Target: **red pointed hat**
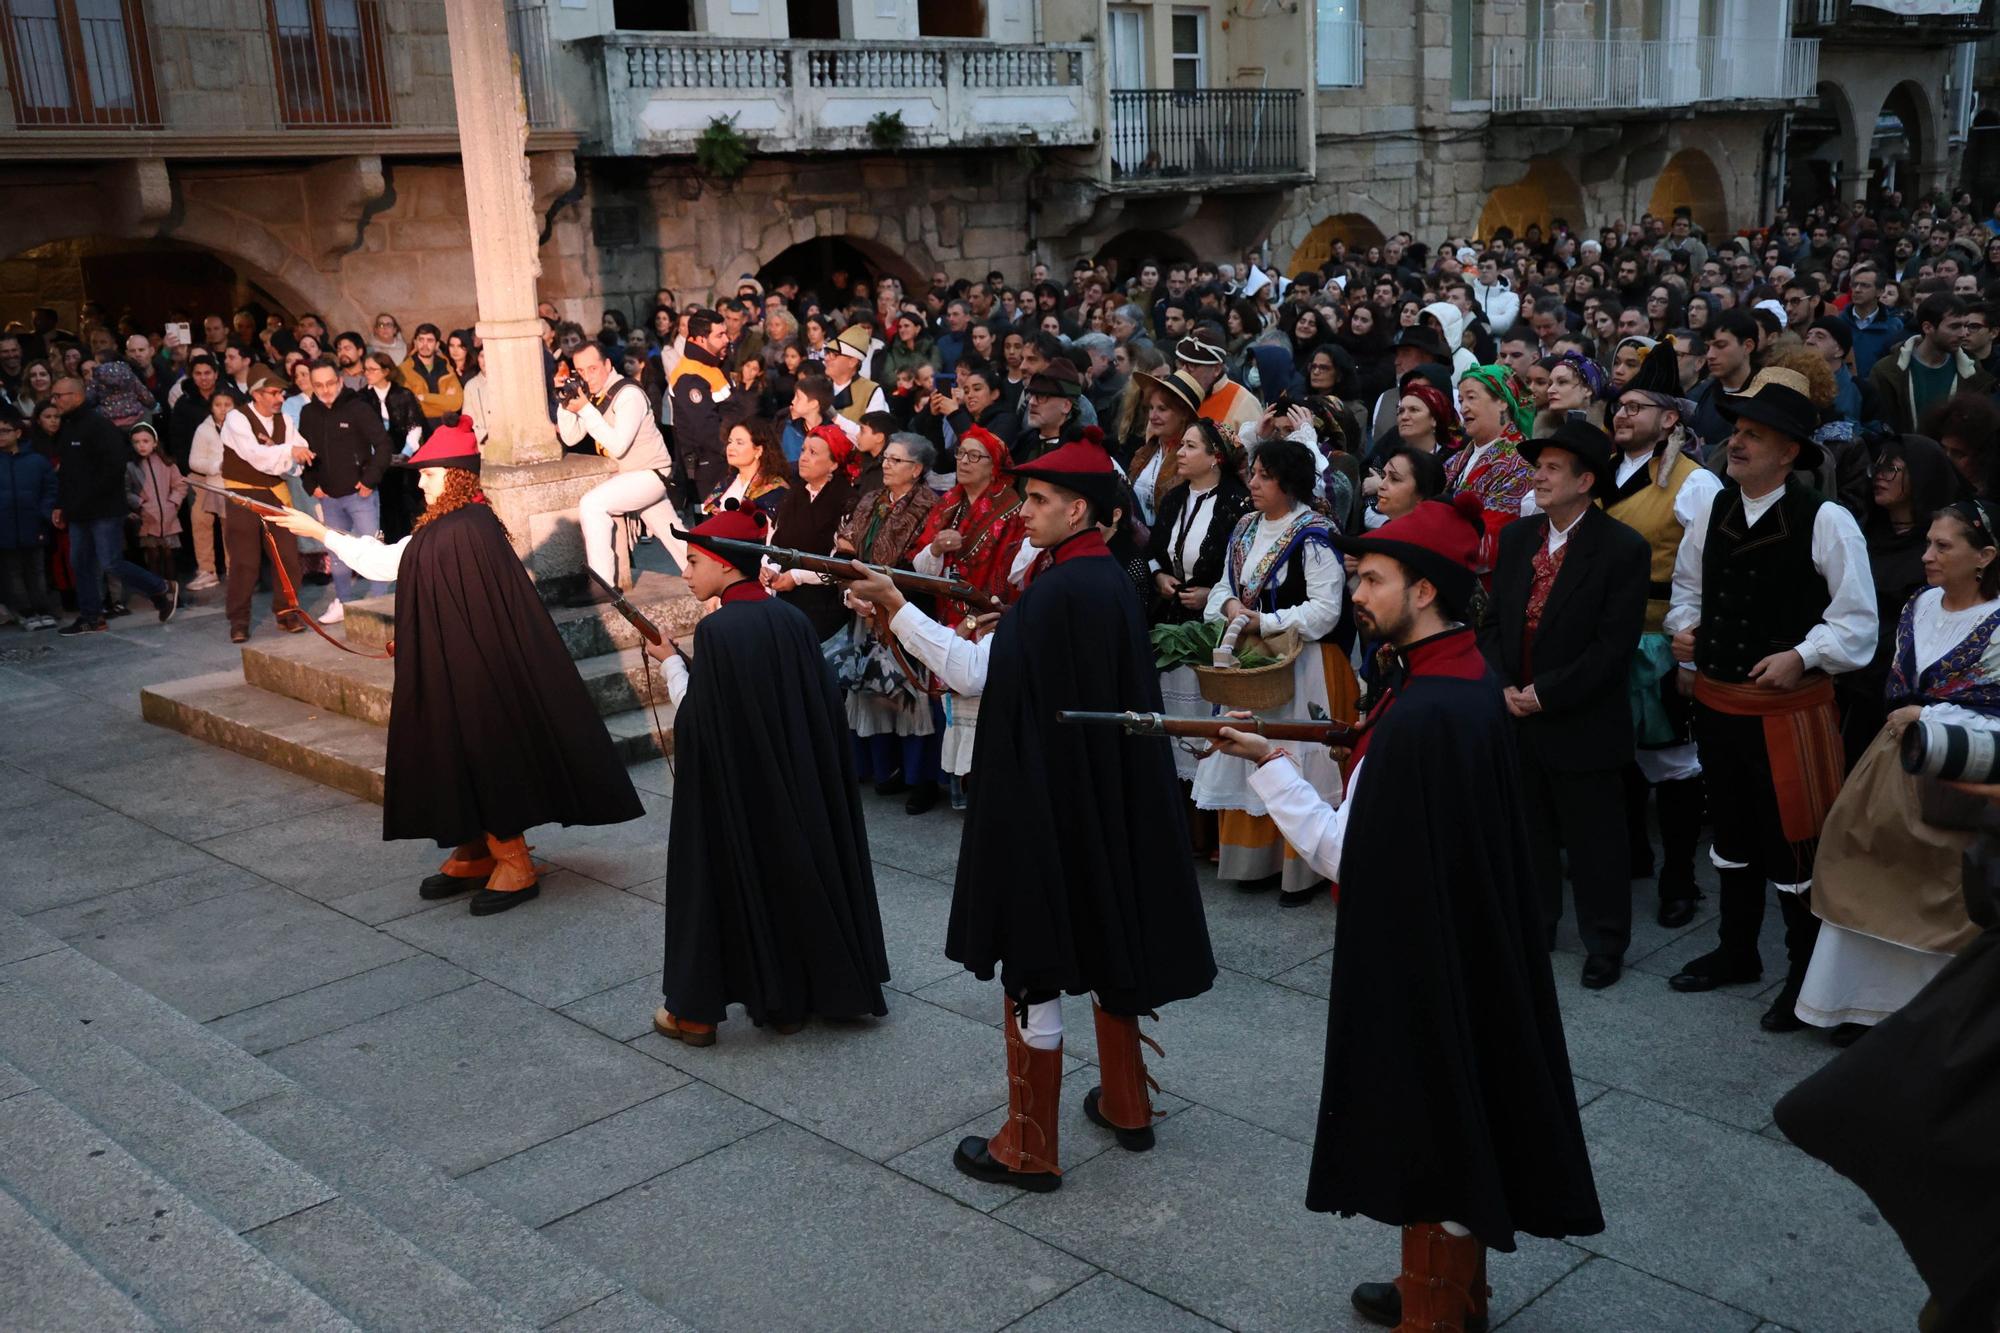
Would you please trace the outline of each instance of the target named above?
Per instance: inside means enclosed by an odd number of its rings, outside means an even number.
[[[756,576],[762,558],[761,554],[727,554],[703,544],[700,539],[705,536],[761,544],[768,543],[768,521],[765,514],[757,508],[738,505],[718,512],[687,532],[689,544],[714,560],[731,565],[746,575]]]
[[[1411,511],[1360,537],[1334,536],[1333,543],[1340,550],[1357,555],[1382,554],[1396,558],[1437,587],[1452,614],[1464,614],[1478,579],[1474,570],[1485,529],[1478,497],[1463,491],[1451,501],[1424,500]]]
[[[406,463],[409,467],[453,467],[479,473],[481,460],[477,439],[469,421],[462,414],[456,423],[438,427]]]
[[[1118,502],[1119,476],[1102,442],[1102,431],[1095,427],[1086,427],[1082,438],[1065,444],[1027,464],[1016,465],[1013,470],[1015,477],[1042,480],[1084,496],[1107,511]]]

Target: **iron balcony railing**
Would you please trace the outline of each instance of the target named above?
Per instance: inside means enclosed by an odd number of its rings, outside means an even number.
[[[1297,90],[1206,89],[1202,90],[1111,90],[1110,149],[1114,180],[1248,176],[1297,176],[1309,170],[1301,139],[1303,93]]]
[[[1629,38],[1547,38],[1532,42],[1511,40],[1494,43],[1491,58],[1491,97],[1493,114],[1622,110],[1682,106],[1734,100],[1810,100],[1816,95],[1819,41],[1794,38],[1748,39],[1704,37],[1672,40]]]

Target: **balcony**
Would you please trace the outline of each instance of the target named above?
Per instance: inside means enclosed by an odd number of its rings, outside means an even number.
[[[1925,45],[1981,39],[2000,31],[1994,0],[1958,0],[1954,7],[1960,12],[1940,13],[1940,0],[1792,0],[1792,32],[1801,35],[1819,37],[1843,46],[1896,46]]]
[[[0,0],[0,78],[0,158],[78,160],[159,156],[245,157],[330,156],[365,152],[456,153],[458,144],[449,47],[442,0]],[[533,148],[575,143],[576,135],[559,131],[543,0],[505,0],[510,37],[521,60]]]
[[[880,147],[870,126],[882,114],[901,116],[903,149],[1090,144],[1097,139],[1097,104],[1092,90],[1092,47],[1083,44],[1001,45],[987,42],[926,40],[909,42],[797,41],[781,44],[670,34],[615,32],[602,40],[608,106],[606,149],[616,155],[687,154],[711,120],[728,119],[764,153],[868,150]]]
[[[1302,137],[1304,94],[1297,90],[1114,90],[1109,93],[1111,177],[1114,185],[1181,184],[1209,186],[1232,178],[1287,179],[1310,177],[1311,159]]]
[[[1818,76],[1818,40],[1794,38],[1746,39],[1705,37],[1667,41],[1635,38],[1548,38],[1535,42],[1505,41],[1494,44],[1491,60],[1491,95],[1493,115],[1524,116],[1586,112],[1608,113],[1696,107],[1714,103],[1812,101]]]

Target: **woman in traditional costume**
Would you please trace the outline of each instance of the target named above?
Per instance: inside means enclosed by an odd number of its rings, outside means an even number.
[[[1827,817],[1814,870],[1812,907],[1823,923],[1795,1010],[1800,1020],[1835,1029],[1835,1041],[1845,1044],[1902,1007],[1980,933],[1966,913],[1961,893],[1962,855],[1973,834],[1927,823],[1928,806],[1941,794],[1902,769],[1899,754],[1903,732],[1921,719],[1987,732],[2000,731],[2000,549],[1996,549],[1994,512],[1985,501],[1968,498],[1939,511],[1930,526],[1923,562],[1929,587],[1910,599],[1900,617],[1887,685],[1888,720],[1849,776]]]
[[[1536,510],[1533,495],[1534,467],[1517,452],[1533,414],[1516,397],[1507,368],[1495,365],[1474,366],[1461,377],[1457,391],[1463,425],[1468,444],[1445,463],[1449,496],[1465,491],[1479,498],[1487,536],[1482,545],[1478,568],[1483,580],[1489,580],[1501,527]]]

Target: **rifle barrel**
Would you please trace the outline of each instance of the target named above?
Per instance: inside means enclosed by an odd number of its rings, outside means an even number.
[[[720,550],[757,554],[781,568],[804,569],[837,578],[852,579],[859,577],[850,558],[834,555],[824,555],[735,539],[693,535],[676,529],[675,536]],[[870,572],[885,575],[900,588],[943,596],[991,610],[1003,609],[1004,604],[999,597],[962,580],[886,566],[864,565]]]

